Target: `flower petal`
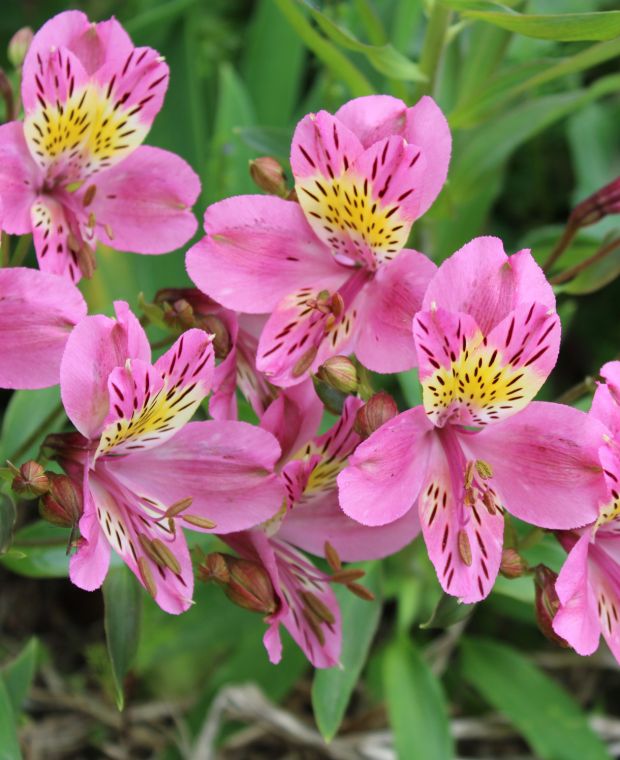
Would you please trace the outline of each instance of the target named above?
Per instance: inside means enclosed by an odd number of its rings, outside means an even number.
[[[436,269],[435,265],[426,256],[413,250],[404,249],[394,261],[379,268],[373,279],[365,288],[358,304],[360,311],[356,332],[355,352],[359,360],[369,369],[382,373],[406,371],[416,365],[416,353],[412,330],[413,315],[420,309],[425,290]]]
[[[131,456],[117,458],[105,463],[109,470],[130,490],[168,507],[188,497],[193,499],[191,506],[178,517],[184,527],[201,530],[200,526],[184,518],[192,515],[215,522],[217,534],[245,530],[272,518],[281,508],[284,497],[283,487],[272,470],[280,457],[280,448],[274,437],[268,432],[246,423],[231,421],[190,422],[173,437],[161,445],[149,450],[132,452]]]
[[[406,124],[407,105],[401,100],[388,95],[370,95],[356,98],[349,101],[336,111],[335,118],[347,127],[361,142],[364,150],[375,143],[393,135],[402,135]]]
[[[569,530],[594,522],[598,515],[599,505],[606,500],[606,485],[597,453],[606,429],[601,424],[584,413],[571,407],[543,402],[533,402],[525,409],[509,419],[503,420],[476,433],[462,433],[461,444],[471,453],[471,459],[488,462],[493,472],[492,483],[506,509],[520,519],[544,528]]]
[[[191,209],[200,192],[200,182],[195,172],[183,159],[173,153],[149,146],[141,146],[111,171],[105,172],[83,185],[78,194],[83,204],[92,197],[86,210],[94,215],[98,238],[107,245],[117,250],[148,254],[161,254],[177,249],[186,243],[196,231],[197,223]]]
[[[503,541],[504,520],[501,511],[494,506],[488,509],[483,500],[483,489],[474,483],[467,494],[465,490],[465,456],[459,451],[458,461],[454,461],[455,452],[445,452],[439,437],[435,437],[433,448],[428,465],[427,478],[423,484],[418,503],[422,530],[429,555],[443,590],[468,604],[479,601],[489,594],[500,567]]]
[[[2,335],[0,346],[0,386],[6,388],[34,389],[54,385],[59,382],[61,358],[72,329],[86,314],[86,304],[80,292],[66,279],[32,269],[22,268],[0,269],[0,328]]]
[[[299,204],[273,197],[248,195],[230,198],[210,206],[205,213],[204,223],[207,236],[188,251],[186,263],[189,275],[200,289],[228,308],[255,314],[271,312],[283,297],[303,287],[334,290],[347,278],[348,271],[335,262],[329,251],[316,237],[307,223]]]
[[[41,174],[31,156],[24,138],[24,128],[21,122],[14,121],[0,126],[0,227],[7,233],[20,235],[28,233],[32,230],[30,211],[36,197],[41,179]]]
[[[529,252],[525,250],[508,257],[504,251],[502,241],[494,237],[478,237],[468,243],[442,263],[429,285],[424,298],[423,309],[430,309],[433,305],[450,311],[467,313],[475,319],[482,332],[486,335],[520,304],[537,302],[555,310],[555,296],[542,271]]]
[[[42,195],[37,197],[31,209],[31,223],[33,234],[33,241],[39,265],[42,271],[66,277],[76,284],[81,278],[82,274],[76,250],[78,243],[72,249],[69,245],[69,240],[72,233],[65,208],[52,197]]]
[[[589,580],[588,559],[590,544],[590,534],[588,530],[573,546],[559,574],[555,588],[560,601],[560,606],[552,622],[553,630],[573,647],[577,653],[583,656],[592,654],[598,647],[601,629],[597,613],[595,596]]]
[[[109,408],[108,377],[114,368],[124,366],[128,358],[150,362],[150,346],[146,335],[141,325],[126,303],[115,302],[117,320],[100,315],[86,317],[74,329],[69,337],[60,368],[61,395],[65,411],[76,428],[87,438],[96,438],[100,433]]]
[[[214,367],[214,354],[211,338],[201,329],[191,329],[184,333],[168,351],[152,366],[139,360],[131,360],[123,367],[117,367],[109,374],[108,385],[110,405],[95,457],[111,454],[115,456],[152,448],[160,445],[169,439],[189,421],[200,403],[210,390]]]
[[[316,393],[312,380],[308,378],[306,381],[279,393],[278,397],[271,403],[262,416],[260,424],[262,428],[273,434],[281,446],[283,462],[294,455],[316,434],[323,416],[323,405]]]
[[[96,509],[89,487],[84,490],[85,498],[85,505],[84,512],[79,522],[80,538],[77,552],[70,558],[70,578],[73,584],[86,591],[92,591],[100,588],[104,581],[109,568],[110,558],[110,545],[107,541],[97,518]]]
[[[414,507],[426,475],[433,428],[426,418],[423,407],[419,406],[403,413],[384,424],[365,441],[358,446],[354,454],[350,457],[348,466],[338,475],[339,500],[344,512],[356,521],[369,526],[383,525],[395,521]]]

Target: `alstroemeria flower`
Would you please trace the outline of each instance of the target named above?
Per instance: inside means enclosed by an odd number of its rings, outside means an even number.
[[[59,382],[61,358],[71,330],[86,315],[87,306],[79,290],[65,278],[27,268],[0,269],[0,329],[2,336],[0,343],[0,387],[15,389],[33,389],[51,386]]]
[[[248,529],[272,517],[280,508],[284,494],[273,468],[281,453],[276,439],[265,431],[242,422],[188,422],[210,389],[215,364],[210,336],[201,329],[188,330],[152,365],[146,334],[126,304],[117,304],[117,321],[103,316],[86,317],[72,332],[63,357],[61,369],[61,394],[68,416],[84,438],[83,451],[84,513],[79,524],[82,541],[71,561],[71,580],[88,591],[99,587],[107,572],[111,548],[119,554],[163,609],[178,614],[190,605],[194,578],[182,527],[225,533]]]
[[[306,116],[298,125],[292,143],[291,161],[299,203],[268,196],[238,196],[209,206],[203,219],[207,236],[188,252],[187,268],[197,286],[228,308],[248,313],[271,313],[258,345],[257,367],[276,385],[289,386],[300,382],[332,355],[354,352],[369,369],[385,373],[406,370],[415,365],[415,349],[410,338],[411,318],[420,306],[424,291],[436,267],[423,254],[404,248],[413,222],[431,206],[446,178],[452,140],[444,116],[431,98],[424,97],[413,108],[390,96],[368,96],[348,102],[334,116],[324,111]]]
[[[200,181],[190,166],[176,155],[154,147],[140,146],[161,106],[168,83],[169,71],[159,53],[149,48],[136,48],[115,18],[95,25],[80,11],[66,11],[49,20],[34,37],[23,65],[22,96],[25,114],[24,122],[13,121],[0,127],[0,227],[6,232],[19,235],[32,232],[40,269],[77,280],[93,271],[93,250],[98,241],[118,250],[149,254],[165,253],[183,245],[195,231],[196,221],[190,210],[200,191]]]
[[[600,456],[605,478],[605,487],[601,497],[598,518],[594,524],[580,531],[559,534],[558,539],[569,554],[559,574],[555,587],[561,605],[553,621],[553,629],[581,655],[590,655],[597,649],[601,632],[615,657],[620,663],[620,362],[614,361],[603,366],[600,373],[606,382],[598,385],[589,415],[603,424],[608,432],[605,443],[601,446]]]
[[[357,448],[339,477],[340,503],[347,514],[365,525],[383,525],[403,516],[416,505],[428,551],[443,589],[470,604],[487,596],[500,566],[505,509],[526,522],[546,528],[571,529],[591,522],[596,516],[596,498],[602,479],[598,453],[603,434],[601,424],[579,411],[559,404],[531,402],[555,363],[561,338],[553,291],[528,250],[508,257],[497,238],[476,238],[442,264],[425,294],[423,309],[414,319],[414,332],[424,404],[393,418]]]
[[[264,620],[269,624],[263,640],[271,662],[276,664],[281,660],[282,647],[279,626],[284,625],[312,664],[318,668],[327,668],[335,666],[339,663],[342,639],[342,626],[341,615],[337,600],[330,584],[329,576],[312,565],[306,557],[292,546],[278,537],[269,537],[260,529],[221,537],[243,558],[260,563],[268,573],[278,604],[278,609]]]

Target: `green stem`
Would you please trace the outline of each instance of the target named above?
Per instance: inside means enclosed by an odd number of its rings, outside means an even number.
[[[562,284],[572,279],[589,267],[603,259],[613,251],[620,247],[620,238],[616,238],[606,245],[602,246],[597,252],[588,258],[563,272],[549,279],[549,282],[554,285]]]
[[[304,43],[332,72],[339,79],[345,82],[354,97],[373,94],[374,90],[371,84],[346,56],[313,28],[302,11],[298,6],[296,0],[274,0],[279,9]]]
[[[543,265],[543,271],[548,272],[553,265],[566,250],[573,239],[579,228],[568,223],[562,234]]]
[[[446,40],[447,33],[451,16],[451,9],[444,5],[439,0],[435,0],[431,11],[425,36],[419,65],[422,73],[426,75],[427,81],[419,83],[416,94],[416,100],[425,95],[432,95],[434,91],[440,62]]]
[[[568,405],[589,393],[594,393],[596,386],[595,379],[589,376],[584,379],[584,380],[568,389],[556,399],[556,403]]]
[[[60,416],[65,412],[62,403],[59,403],[41,422],[37,427],[9,457],[10,461],[18,463],[25,454],[37,440],[41,436],[53,425]]]
[[[10,260],[10,236],[6,233],[2,231],[0,247],[1,251],[1,267],[8,267]]]
[[[16,267],[21,265],[29,252],[32,236],[30,235],[22,235],[19,239],[9,265],[12,267]]]

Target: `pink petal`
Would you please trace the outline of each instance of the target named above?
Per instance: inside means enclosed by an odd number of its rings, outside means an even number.
[[[40,195],[36,199],[31,209],[31,225],[33,233],[33,241],[39,265],[42,271],[65,277],[76,283],[81,279],[82,274],[76,252],[70,249],[68,241],[72,232],[67,216],[66,209],[55,199],[46,195]]]
[[[108,377],[114,368],[124,366],[128,358],[150,362],[150,347],[146,334],[126,303],[115,302],[117,320],[100,315],[85,318],[74,329],[67,343],[60,369],[61,398],[67,414],[74,425],[86,438],[94,438],[99,435],[109,408]]]
[[[31,156],[25,141],[23,123],[15,121],[0,126],[0,226],[7,233],[20,235],[28,233],[32,230],[30,210],[38,193],[39,186],[42,181],[41,173]]]
[[[129,454],[134,451],[149,449],[160,445],[169,439],[189,421],[203,399],[209,392],[213,374],[214,358],[211,338],[201,329],[191,329],[183,334],[168,352],[161,357],[154,366],[136,359],[128,361],[125,366],[113,369],[109,376],[108,385],[110,408],[105,420],[96,456]]]
[[[433,428],[426,418],[424,410],[421,406],[402,413],[382,426],[364,442],[360,444],[349,460],[349,464],[338,477],[339,499],[343,511],[356,521],[369,526],[383,525],[395,521],[415,506],[423,482],[426,476]]]
[[[589,573],[590,587],[596,598],[596,609],[598,613],[601,631],[614,657],[620,662],[620,544],[617,533],[607,535],[601,531],[597,534],[595,545],[590,547],[589,560]]]
[[[196,231],[197,223],[191,209],[200,192],[200,182],[195,172],[183,159],[173,153],[149,146],[141,146],[117,166],[93,178],[92,182],[85,183],[77,196],[83,200],[95,189],[94,198],[86,210],[93,213],[97,223],[97,235],[107,245],[118,250],[148,254],[161,254],[177,249],[186,243]]]
[[[371,282],[366,286],[359,304],[360,315],[356,332],[355,353],[362,364],[373,371],[387,373],[404,371],[416,365],[416,354],[412,331],[413,316],[421,307],[423,296],[436,267],[426,256],[410,249],[404,249],[393,262],[379,268]]]
[[[96,508],[87,482],[84,492],[84,512],[79,522],[80,538],[77,552],[70,559],[70,579],[78,587],[91,592],[101,587],[109,569],[110,555],[110,545],[104,535],[97,518]]]
[[[556,584],[556,589],[561,605],[553,620],[553,630],[563,638],[581,655],[590,655],[598,648],[601,626],[597,615],[596,602],[589,580],[588,565],[588,558],[590,543],[590,535],[589,531],[582,535],[572,548],[559,574]]]
[[[361,142],[365,150],[374,143],[393,135],[402,135],[407,121],[407,107],[403,101],[388,95],[370,95],[360,97],[347,102],[336,112],[335,117],[346,126]]]
[[[620,361],[615,361],[604,364],[599,373],[606,382],[598,384],[592,403],[590,414],[607,426],[614,438],[620,438]]]
[[[360,524],[346,515],[340,508],[336,490],[332,489],[308,504],[298,504],[286,515],[278,532],[278,536],[295,546],[318,556],[325,556],[325,542],[329,541],[343,561],[354,562],[382,558],[393,554],[411,542],[420,533],[420,524],[416,509],[409,510],[405,515],[386,525],[369,527]]]
[[[329,182],[343,174],[353,163],[364,150],[358,138],[334,116],[325,111],[307,115],[298,123],[292,141],[290,162],[296,182],[308,178],[318,179],[322,178]]]
[[[421,149],[425,162],[424,174],[420,166],[417,179],[421,188],[421,195],[418,215],[424,214],[433,203],[440,192],[447,178],[451,152],[451,136],[449,126],[446,118],[434,100],[428,96],[424,96],[412,107],[407,110],[404,136],[407,141],[416,145]]]
[[[117,458],[106,462],[106,466],[115,477],[134,493],[142,494],[159,503],[169,506],[189,497],[193,499],[192,506],[179,516],[191,514],[214,521],[217,534],[245,530],[255,526],[274,516],[282,506],[284,495],[282,485],[272,471],[280,456],[280,448],[274,437],[267,432],[246,423],[230,421],[191,422],[165,443],[150,450],[132,452],[131,456]],[[186,522],[185,527],[196,529],[196,525]]]
[[[474,318],[484,334],[488,334],[492,329],[520,304],[537,302],[555,310],[555,296],[542,271],[529,252],[525,250],[508,257],[499,238],[491,237],[478,237],[468,243],[442,263],[430,283],[424,298],[423,309],[429,309],[433,306],[456,312],[465,312]]]
[[[31,269],[22,268],[0,269],[0,328],[2,335],[0,346],[0,386],[6,388],[34,389],[54,385],[59,382],[61,357],[72,329],[86,314],[86,304],[80,292],[66,279]]]
[[[328,249],[319,242],[307,223],[299,204],[273,197],[248,195],[230,198],[210,206],[206,211],[204,223],[207,236],[188,251],[186,263],[189,274],[198,287],[228,308],[255,314],[271,312],[283,297],[303,287],[334,290],[347,278],[347,270],[335,262]]]
[[[271,403],[262,416],[260,424],[262,428],[273,434],[280,444],[283,461],[296,454],[316,433],[323,417],[323,405],[316,393],[312,380],[308,378],[306,381],[279,393],[278,397]]]
[[[504,523],[503,516],[498,509],[489,510],[483,501],[482,484],[476,482],[475,478],[468,494],[465,489],[465,456],[458,446],[448,445],[444,449],[443,440],[436,436],[427,471],[427,478],[423,484],[418,503],[422,530],[429,555],[444,591],[459,598],[463,603],[473,603],[481,600],[489,594],[499,570],[502,552]],[[453,433],[447,431],[452,440]]]
[[[561,529],[573,529],[593,522],[598,517],[598,506],[606,500],[606,487],[597,453],[606,429],[585,413],[568,406],[542,402],[532,402],[527,408],[510,418],[488,426],[479,432],[461,435],[461,442],[472,458],[488,462],[493,472],[492,483],[506,509],[520,519],[544,528]]]

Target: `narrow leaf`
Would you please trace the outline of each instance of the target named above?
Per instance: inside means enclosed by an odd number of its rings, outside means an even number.
[[[12,706],[10,696],[2,678],[0,678],[0,760],[21,760],[22,756],[19,745],[17,731],[16,718]]]
[[[343,718],[352,693],[367,658],[370,646],[378,624],[381,612],[380,591],[380,563],[367,564],[368,570],[362,584],[375,594],[375,602],[364,601],[343,588],[336,589],[343,620],[343,645],[341,657],[341,667],[315,671],[312,689],[312,703],[317,726],[326,741],[330,741],[336,734]]]
[[[0,555],[5,554],[10,547],[13,536],[13,530],[16,517],[16,512],[15,505],[11,497],[4,493],[0,493]]]
[[[534,38],[561,41],[591,41],[610,40],[620,35],[620,11],[615,10],[602,12],[547,15],[519,14],[512,12],[501,12],[472,10],[461,12],[468,18],[479,19],[510,31]]]
[[[141,610],[141,589],[132,573],[125,565],[110,570],[103,586],[105,609],[105,626],[107,645],[116,691],[117,708],[122,711],[124,704],[124,681],[136,654],[139,637]]]
[[[454,749],[449,724],[445,699],[440,682],[431,671],[413,642],[403,637],[390,644],[385,653],[383,665],[383,681],[389,719],[394,733],[397,755],[400,760],[425,760],[454,757]]]
[[[590,728],[586,717],[572,697],[522,655],[506,645],[480,638],[468,638],[461,643],[463,677],[476,688],[492,707],[500,711],[516,726],[541,760],[604,760],[610,758],[604,746]]]
[[[9,696],[14,714],[18,715],[29,692],[36,670],[39,647],[37,639],[33,637],[16,657],[2,667],[1,676]]]
[[[471,615],[475,607],[475,604],[463,604],[455,597],[443,592],[429,620],[419,626],[423,629],[434,628],[444,629],[451,626],[458,622],[467,618]]]

